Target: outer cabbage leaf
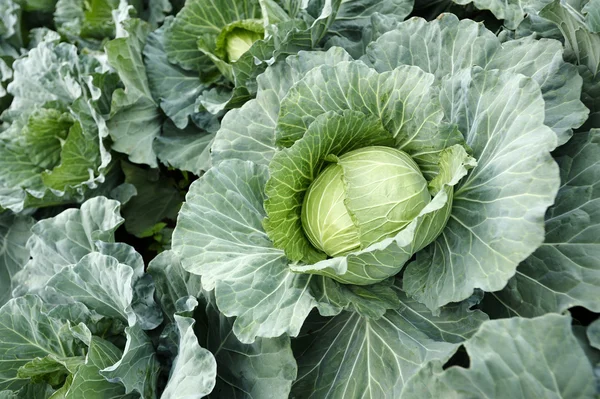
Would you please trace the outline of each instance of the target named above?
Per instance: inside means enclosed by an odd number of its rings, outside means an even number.
[[[167,340],[172,339],[174,348],[169,348],[173,357],[173,370],[161,397],[173,398],[185,391],[186,398],[199,398],[207,396],[213,389],[215,385],[217,366],[214,356],[207,350],[199,345],[195,330],[196,321],[189,316],[198,303],[194,296],[200,296],[202,290],[199,277],[186,272],[182,267],[176,255],[170,250],[161,253],[149,263],[148,271],[155,279],[157,286],[157,295],[166,318],[171,322],[163,331],[160,339]],[[166,344],[161,342],[158,349],[165,351]],[[173,335],[171,339],[169,332]]]
[[[587,340],[586,347],[592,347],[595,351],[593,356],[590,356],[590,360],[592,361],[595,368],[594,371],[597,378],[600,371],[600,320],[597,320],[588,326],[586,333]],[[587,345],[589,342],[589,346]]]
[[[155,329],[163,321],[153,298],[154,286],[149,275],[144,274],[143,259],[127,244],[105,242],[113,240],[114,231],[122,221],[118,213],[119,203],[99,196],[83,204],[80,210],[70,209],[53,218],[46,219],[33,226],[28,248],[34,256],[18,276],[20,284],[15,291],[40,293],[41,297],[29,295],[9,301],[0,312],[6,311],[11,322],[0,323],[7,328],[0,339],[5,339],[7,351],[6,373],[0,373],[11,381],[10,390],[29,383],[44,380],[61,387],[55,397],[78,397],[85,395],[124,397],[156,397],[159,366],[152,341],[143,329]],[[94,339],[93,333],[126,344],[123,353],[107,341],[99,353],[100,357],[93,361]],[[12,329],[19,332],[19,336],[27,338],[28,345],[10,341]],[[35,359],[28,359],[24,356],[30,352],[29,343],[36,348]],[[89,348],[84,366],[80,357],[86,353],[85,346]],[[28,318],[25,328],[19,318]],[[16,309],[16,305],[32,309]],[[22,348],[24,354],[16,353]]]
[[[27,47],[29,51],[30,50],[36,47],[43,42],[48,42],[58,44],[61,40],[60,35],[56,32],[46,27],[37,27],[39,28],[34,28],[29,31],[29,42]]]
[[[120,323],[116,323],[112,324],[105,319],[91,311],[87,307],[81,303],[74,303],[54,305],[45,303],[45,308],[49,317],[55,319],[67,321],[71,324],[70,333],[72,334],[84,344],[89,346],[93,334],[100,335],[104,335],[111,339],[116,334],[120,334],[124,326]],[[79,365],[75,364],[64,362],[66,368],[71,371]],[[54,359],[58,361],[62,359]]]
[[[112,239],[102,239],[94,242],[95,250],[101,254],[110,256],[116,259],[122,264],[128,265],[133,268],[135,277],[139,278],[144,276],[144,261],[142,257],[134,248],[127,244],[123,243],[118,243],[112,242]]]
[[[208,87],[201,82],[197,72],[191,72],[169,62],[165,49],[165,31],[169,29],[174,21],[170,16],[165,21],[162,27],[149,34],[143,52],[150,90],[162,109],[178,128],[183,129],[188,125],[189,117],[198,111],[197,106],[197,97]]]
[[[214,133],[207,132],[191,124],[186,128],[182,130],[178,129],[173,123],[166,121],[163,125],[162,135],[157,138],[154,143],[154,149],[159,159],[164,165],[182,170],[191,172],[196,175],[200,175],[210,167],[210,146],[214,138]]]
[[[598,9],[599,4],[595,1],[554,1],[538,13],[537,18],[554,27],[559,29],[561,38],[565,42],[567,60],[580,66],[579,71],[584,80],[582,100],[592,113],[584,126],[585,130],[600,127],[600,103],[598,94],[600,90],[600,51],[600,34],[594,26],[594,10]],[[541,26],[534,26],[533,31],[539,34],[540,29],[545,29]]]
[[[147,398],[157,398],[157,379],[160,367],[151,338],[141,329],[139,323],[126,328],[125,331],[127,341],[121,358],[115,363],[100,370],[100,374],[108,381],[120,382],[124,386],[127,393],[132,395],[135,393]]]
[[[4,59],[0,58],[0,112],[4,111],[7,106],[8,99],[1,100],[2,98],[7,96],[7,92],[5,88],[6,82],[12,79],[13,75],[13,70],[9,67]]]
[[[98,374],[99,370],[112,364],[120,358],[122,351],[110,342],[95,336],[91,339],[85,365],[80,368],[73,378],[69,385],[64,387],[64,393],[63,394],[65,399],[72,399],[84,397],[89,398],[126,398],[125,389],[120,385],[108,381]]]
[[[180,341],[178,347],[178,352],[172,366],[171,377],[160,398],[172,399],[184,397],[191,399],[206,397],[213,390],[216,381],[217,367],[215,359],[209,351],[200,346],[193,327],[196,322],[193,318],[174,315],[175,320],[179,333]]]
[[[126,87],[125,90],[117,90],[113,98],[111,117],[108,123],[113,138],[116,142],[113,146],[116,150],[127,153],[131,161],[157,167],[156,156],[164,163],[184,168],[190,168],[194,164],[200,164],[204,169],[206,156],[192,156],[185,152],[175,152],[172,146],[194,144],[191,148],[194,152],[204,150],[210,141],[206,134],[200,134],[195,137],[180,132],[168,122],[163,125],[158,104],[176,126],[182,129],[187,126],[190,116],[195,120],[200,118],[196,104],[197,96],[208,86],[201,84],[197,75],[168,62],[164,49],[164,29],[172,23],[173,19],[166,19],[165,26],[149,34],[149,27],[145,22],[135,19],[125,20],[122,24],[126,31],[126,36],[112,41],[107,45],[108,60],[117,70]],[[162,131],[165,136],[157,141]]]
[[[132,286],[133,270],[130,266],[119,263],[117,259],[96,252],[92,252],[84,256],[80,261],[73,265],[65,267],[48,281],[42,296],[49,302],[79,302],[99,314],[112,319],[119,319],[124,323],[135,323],[135,316],[130,306],[133,299],[133,290]]]
[[[132,286],[133,290],[133,298],[131,303],[131,307],[135,316],[135,323],[145,330],[152,330],[162,323],[162,317],[159,306],[154,301],[154,284],[151,277],[145,273],[144,262],[141,255],[135,251],[135,249],[127,244],[96,241],[94,244],[100,254],[116,259],[121,264],[129,266],[133,272]],[[127,318],[131,321],[131,317]]]
[[[9,109],[2,115],[3,119],[11,119],[22,114],[29,114],[38,107],[48,102],[54,102],[68,106],[84,94],[85,88],[83,77],[85,60],[79,58],[76,47],[67,43],[57,44],[50,42],[43,42],[29,52],[26,57],[19,59],[13,64],[14,76],[8,90],[14,98]]]
[[[557,165],[549,154],[556,146],[556,136],[544,123],[544,103],[537,84],[525,76],[497,71],[483,71],[475,69],[464,71],[444,80],[441,98],[446,112],[464,133],[467,142],[479,163],[456,188],[449,221],[441,235],[429,247],[417,254],[417,260],[408,266],[404,275],[404,289],[433,310],[440,305],[468,298],[476,287],[490,292],[501,289],[515,273],[517,265],[542,244],[544,232],[543,218],[547,208],[553,203],[560,183]]]
[[[5,304],[11,297],[13,276],[24,266],[29,259],[29,251],[25,246],[31,234],[30,230],[34,223],[32,218],[25,216],[17,216],[8,212],[3,212],[0,216],[0,306]]]
[[[53,355],[49,355],[43,358],[37,358],[18,369],[18,378],[30,378],[34,381],[45,381],[54,386],[59,385],[67,372],[76,372],[79,367],[85,363],[85,360],[83,356],[76,356],[68,358],[58,358]]]
[[[116,31],[112,13],[115,10],[119,7],[119,0],[94,0],[90,2],[86,2],[81,0],[58,0],[54,12],[54,20],[58,31],[70,41],[85,47],[90,47],[94,49],[100,48],[102,40],[106,38],[114,38]]]
[[[562,41],[563,38],[562,34],[556,25],[550,21],[541,17],[537,14],[529,14],[522,23],[521,22],[514,32],[514,39],[522,38],[533,35],[537,38],[548,38]],[[512,32],[505,31],[507,34]]]
[[[51,395],[55,393],[54,389],[53,389],[45,383],[40,383],[36,384],[31,384],[24,387],[17,391],[0,391],[0,398],[5,399],[48,399]],[[58,395],[57,398],[61,398]]]
[[[545,106],[545,114],[544,123],[551,128],[557,134],[559,146],[570,139],[573,129],[580,127],[590,114],[580,99],[582,86],[582,80],[577,72],[577,68],[570,64],[563,61],[563,49],[559,41],[551,40],[534,40],[531,36],[518,40],[503,42],[502,47],[486,65],[485,69],[489,70],[496,69],[505,70],[531,77],[540,87]],[[515,62],[520,58],[522,62]]]
[[[168,0],[149,0],[147,8],[143,14],[143,19],[149,23],[154,30],[163,24],[166,18],[173,10],[173,4]]]
[[[22,295],[29,292],[36,292],[44,287],[47,281],[65,266],[76,263],[88,253],[97,251],[95,241],[99,240],[110,242],[114,241],[114,232],[123,221],[119,214],[120,204],[116,201],[109,200],[103,197],[96,197],[82,204],[81,209],[69,209],[53,218],[44,219],[35,224],[32,228],[32,236],[27,243],[27,248],[32,257],[22,270],[15,277],[15,295]]]
[[[306,52],[301,52],[296,56],[287,57],[286,62],[277,63],[269,68],[257,78],[258,90],[256,99],[249,102],[239,109],[235,109],[227,113],[223,119],[221,127],[211,148],[211,160],[215,165],[225,159],[242,159],[265,165],[269,163],[276,149],[275,136],[276,124],[280,110],[280,103],[291,87],[312,68],[319,65],[335,65],[343,61],[348,61],[352,59],[342,48],[333,48],[324,53]]]
[[[591,129],[600,127],[600,75],[593,76],[591,72],[584,66],[580,66],[579,71],[584,80],[584,83],[582,91],[582,100],[590,110],[590,116],[584,125],[581,130],[584,131]]]
[[[590,343],[592,347],[593,347],[600,350],[600,321],[597,320],[591,324],[590,325],[587,330],[587,336]]]
[[[331,319],[314,322],[308,321],[304,328],[308,333],[302,334],[295,342],[300,373],[291,393],[297,397],[329,397],[334,398],[357,397],[399,397],[410,378],[432,360],[447,361],[463,340],[470,337],[487,318],[481,311],[470,311],[467,303],[457,304],[444,308],[439,316],[435,317],[422,305],[407,297],[398,289],[401,305],[399,309],[388,311],[380,320],[371,320],[354,313],[345,312]]]
[[[570,137],[573,129],[583,125],[588,115],[588,111],[580,100],[582,80],[574,66],[563,61],[563,46],[556,40],[535,40],[531,37],[507,41],[503,43],[491,32],[482,25],[468,19],[462,20],[451,14],[445,14],[431,23],[417,17],[400,24],[398,28],[387,33],[370,45],[367,51],[367,60],[380,72],[391,70],[401,65],[414,65],[436,76],[438,86],[445,76],[453,75],[464,68],[479,66],[487,70],[499,69],[532,77],[540,86],[545,103],[545,124],[553,129],[558,137],[559,144],[565,143]]]
[[[585,16],[586,24],[589,30],[594,33],[600,33],[600,0],[590,0],[581,10]]]
[[[68,272],[65,266],[77,264],[87,255],[94,252],[107,255],[132,268],[132,278],[133,298],[131,305],[137,322],[146,329],[152,329],[161,323],[160,314],[157,315],[158,309],[152,298],[154,288],[149,276],[144,275],[144,264],[141,256],[126,244],[114,243],[114,232],[124,220],[118,215],[119,203],[102,197],[97,197],[84,203],[80,209],[70,209],[53,218],[44,219],[32,227],[32,237],[28,240],[27,247],[32,255],[31,259],[15,277],[14,282],[15,286],[14,295],[22,295],[28,293],[41,293],[50,279],[61,281],[69,286],[69,279],[78,281],[74,288],[81,288],[83,297],[87,295],[83,284],[78,277]],[[71,294],[67,293],[62,299],[55,296],[48,300],[62,302],[72,302]],[[60,278],[55,275],[64,272],[69,274]],[[91,298],[99,293],[90,292]],[[92,280],[97,278],[87,275]]]
[[[23,11],[34,12],[50,13],[54,10],[56,2],[55,0],[27,0],[23,2]]]
[[[173,251],[169,250],[157,255],[148,265],[148,273],[151,274],[156,283],[156,295],[165,315],[171,322],[175,321],[173,316],[179,311],[176,305],[178,300],[190,296],[197,298],[201,295],[202,289],[200,277],[184,270],[178,257]]]
[[[30,295],[12,299],[0,309],[0,372],[0,390],[16,390],[27,384],[28,379],[18,378],[18,370],[23,366],[36,358],[41,358],[51,355],[63,359],[76,356],[80,356],[84,354],[81,343],[68,332],[67,323],[50,317],[44,312],[42,300],[38,297]]]
[[[251,345],[241,343],[232,332],[234,319],[226,317],[219,312],[214,301],[214,296],[202,290],[200,284],[200,277],[185,271],[176,255],[171,251],[166,251],[157,256],[150,264],[149,271],[157,282],[157,290],[166,315],[177,323],[181,338],[185,331],[192,345],[183,346],[179,344],[179,353],[185,352],[184,356],[193,356],[202,364],[191,369],[195,363],[184,363],[177,366],[189,371],[182,373],[172,373],[169,392],[188,387],[206,386],[208,379],[217,377],[213,392],[216,397],[230,396],[243,397],[288,396],[292,382],[296,375],[296,364],[291,351],[289,338],[285,336],[274,338],[259,338]],[[197,297],[201,305],[192,313],[198,324],[193,325],[193,319],[183,316],[181,302],[192,303],[191,307],[186,307],[186,315],[198,305],[198,301],[190,299],[189,295]],[[207,358],[207,349],[213,353],[217,363],[216,374]],[[180,326],[185,326],[186,330],[181,330]],[[183,374],[188,378],[182,379]]]
[[[553,0],[453,0],[455,3],[463,5],[472,3],[479,9],[491,11],[496,18],[504,20],[505,26],[509,29],[515,29],[525,17],[527,13],[534,13],[541,10],[545,6]]]
[[[572,331],[579,344],[593,368],[596,379],[596,390],[598,387],[598,373],[600,370],[600,350],[598,350],[598,344],[597,339],[598,327],[600,324],[597,319],[586,327],[577,323],[577,320],[572,326]]]
[[[21,35],[21,7],[18,3],[11,0],[2,0],[0,3],[0,38],[7,42],[11,42],[18,47],[23,46]]]
[[[239,161],[229,161],[217,167],[211,168],[203,177],[192,185],[181,210],[173,237],[173,251],[178,255],[187,271],[202,275],[202,286],[208,290],[216,289],[217,306],[227,316],[238,316],[233,326],[233,331],[242,342],[251,343],[256,335],[276,337],[282,334],[297,335],[304,320],[316,303],[308,291],[311,276],[294,274],[289,271],[283,251],[274,248],[262,228],[264,194],[263,193],[267,173],[266,168]]]
[[[600,200],[599,180],[600,172],[600,130],[593,130],[588,133],[578,133],[566,144],[553,153],[560,167],[561,177],[561,185],[555,203],[547,212],[545,229],[546,233],[545,242],[532,255],[519,265],[515,276],[502,291],[487,294],[484,301],[485,309],[492,315],[532,317],[552,312],[559,313],[575,306],[583,306],[595,312],[600,311],[597,292],[600,288],[600,214],[599,210]]]
[[[453,131],[439,128],[443,113],[431,90],[433,76],[414,67],[406,67],[380,74],[359,61],[341,62],[332,67],[326,64],[311,70],[296,83],[282,100],[276,132],[276,144],[290,146],[304,135],[309,125],[320,115],[329,111],[339,112],[348,109],[379,117],[383,126],[390,132],[396,142],[395,147],[406,152],[420,165],[419,153],[425,147],[433,153],[441,151],[449,145],[460,141],[460,135],[454,135]]]
[[[398,140],[397,147],[413,155],[426,172],[435,174],[439,152],[449,145],[462,143],[461,135],[447,126],[439,127],[442,113],[430,90],[433,77],[415,68],[408,68],[380,75],[359,62],[343,62],[351,59],[342,49],[333,48],[325,53],[301,53],[296,57],[288,57],[287,64],[269,68],[259,80],[259,90],[256,101],[251,101],[238,112],[232,111],[225,117],[212,149],[214,164],[225,158],[249,159],[255,162],[268,163],[277,149],[277,144],[288,146],[303,135],[307,127],[318,115],[330,111],[340,112],[347,109],[375,115],[380,117],[384,126]],[[417,88],[413,93],[403,79],[409,76],[415,79]],[[384,101],[385,94],[378,94],[377,90],[393,95],[393,101]],[[432,147],[430,152],[416,150],[420,146]],[[300,115],[299,107],[306,107],[307,116]],[[364,77],[364,84],[355,89],[358,80]],[[319,102],[322,96],[324,103],[322,108]],[[379,110],[381,104],[384,108]]]
[[[379,28],[383,20],[388,24],[400,22],[412,12],[414,0],[351,0],[342,2],[336,14],[336,18],[329,28],[326,38],[328,46],[338,46],[344,48],[355,58],[362,56],[367,45],[377,37]]]
[[[595,384],[591,366],[583,351],[572,332],[569,317],[555,314],[550,314],[532,319],[513,318],[502,320],[494,320],[484,323],[475,335],[464,343],[466,349],[470,357],[470,368],[465,368],[454,366],[442,371],[442,363],[437,361],[432,362],[409,381],[401,397],[405,399],[414,398],[451,398],[494,397],[529,398],[533,397],[556,398],[593,398],[595,394]]]
[[[249,398],[270,396],[277,397],[289,397],[291,386],[297,375],[297,366],[290,345],[290,338],[284,335],[280,337],[270,338],[259,338],[252,344],[241,343],[232,332],[234,319],[226,317],[220,313],[214,301],[214,297],[206,292],[200,315],[196,314],[200,324],[196,333],[202,345],[213,353],[217,362],[217,383],[211,397],[240,397]]]
[[[138,19],[127,19],[121,23],[124,37],[119,37],[105,45],[109,64],[116,69],[126,89],[117,89],[113,95],[110,119],[108,121],[108,127],[114,143],[111,149],[128,154],[131,161],[135,163],[142,163],[153,167],[157,166],[156,155],[153,150],[153,141],[160,133],[162,123],[157,104],[152,96],[145,67],[143,62],[142,53],[150,28],[145,22]]]
[[[600,71],[600,35],[589,30],[584,18],[581,14],[581,5],[584,2],[576,2],[572,5],[564,1],[555,0],[539,12],[540,16],[556,24],[565,38],[565,44],[568,55],[575,60],[577,64],[586,66],[595,77]]]
[[[186,397],[191,399],[205,397],[212,391],[215,385],[217,373],[217,366],[213,354],[199,344],[195,329],[197,321],[190,316],[199,303],[194,296],[200,296],[202,289],[200,283],[200,278],[187,272],[182,268],[178,258],[172,251],[165,251],[160,254],[149,263],[148,271],[153,277],[157,285],[157,294],[165,316],[171,323],[166,326],[161,335],[161,342],[159,342],[159,350],[173,357],[169,379],[161,397],[168,398]]]

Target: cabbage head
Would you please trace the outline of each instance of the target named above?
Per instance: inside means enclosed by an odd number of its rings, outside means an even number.
[[[365,56],[357,60],[337,46],[325,52],[301,52],[269,67],[258,79],[257,98],[226,114],[211,149],[213,167],[192,185],[180,212],[172,246],[187,271],[201,276],[203,288],[214,291],[221,312],[236,319],[233,332],[245,343],[259,337],[297,336],[314,307],[323,316],[334,316],[345,310],[376,321],[390,309],[400,309],[399,296],[419,302],[435,313],[447,305],[469,299],[475,292],[502,290],[519,265],[544,242],[544,215],[555,201],[560,184],[559,168],[551,154],[587,118],[587,110],[579,100],[581,84],[576,68],[563,61],[563,47],[559,41],[526,38],[502,42],[482,25],[447,14],[431,22],[415,18],[402,23],[369,45]]]
[[[341,156],[323,169],[309,187],[303,201],[301,222],[306,235],[313,246],[332,257],[349,253],[358,249],[364,248],[398,232],[407,226],[431,200],[426,181],[415,162],[405,152],[389,147],[372,146],[355,150]],[[360,198],[349,198],[349,194],[356,194]]]
[[[209,79],[211,67],[216,67],[220,73],[232,82],[233,78],[232,64],[238,61],[250,48],[256,41],[264,38],[264,27],[268,16],[262,14],[258,1],[248,0],[240,1],[224,0],[222,4],[205,0],[195,0],[187,3],[167,28],[165,32],[165,50],[170,60],[178,64],[185,69],[198,71],[202,74],[205,81]]]
[[[226,44],[225,47],[226,59],[231,62],[235,62],[240,59],[242,55],[246,53],[255,42],[263,38],[263,30],[261,26],[260,28],[253,30],[241,28],[235,28],[225,34],[223,40]]]

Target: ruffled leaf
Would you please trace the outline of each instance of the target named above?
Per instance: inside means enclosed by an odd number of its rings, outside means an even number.
[[[517,265],[538,248],[544,240],[544,213],[553,202],[560,183],[557,165],[549,154],[556,146],[556,136],[544,123],[544,103],[536,83],[520,75],[497,71],[467,70],[445,80],[441,98],[446,112],[464,133],[467,143],[472,149],[478,164],[456,188],[450,218],[444,230],[435,242],[417,255],[417,260],[408,266],[404,275],[404,289],[432,310],[444,304],[468,298],[476,287],[490,292],[501,289],[515,273]]]

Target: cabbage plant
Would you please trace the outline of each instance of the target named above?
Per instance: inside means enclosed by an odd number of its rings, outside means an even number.
[[[169,62],[184,70],[195,72],[198,78],[194,85],[197,91],[190,100],[196,109],[201,107],[215,114],[225,109],[241,105],[255,93],[254,79],[265,67],[267,62],[271,62],[282,53],[292,53],[300,49],[310,49],[316,46],[333,20],[341,2],[328,0],[322,4],[315,2],[285,2],[269,0],[196,0],[188,2],[172,21],[164,25],[164,52]]]
[[[193,186],[180,215],[173,243],[188,270],[202,274],[209,287],[224,285],[233,284],[229,279],[231,258],[239,259],[236,268],[263,269],[265,260],[296,284],[334,285],[347,300],[348,284],[375,287],[403,270],[403,289],[434,310],[445,304],[467,299],[476,288],[492,291],[502,288],[517,266],[543,242],[545,210],[554,202],[560,183],[557,165],[549,153],[586,119],[587,111],[578,98],[581,84],[576,68],[561,61],[562,47],[558,42],[525,39],[501,44],[495,36],[480,25],[447,15],[439,21],[409,20],[371,45],[363,60],[354,60],[339,47],[324,53],[303,53],[273,67],[259,78],[258,99],[226,115],[212,147],[212,161],[216,167]],[[211,194],[232,196],[232,190],[248,203],[233,208],[251,211],[223,237],[210,228],[228,224],[214,220],[219,216],[229,219],[228,202],[211,200]],[[545,54],[536,66],[513,57],[516,51]],[[228,234],[252,227],[238,253],[230,251],[236,240]],[[571,99],[567,106],[550,113],[558,89]],[[413,47],[422,55],[433,44],[443,47],[429,58],[410,58]],[[318,306],[309,290],[285,293]],[[453,49],[452,45],[463,38],[475,44],[469,51]],[[212,213],[196,212],[195,203],[215,208]],[[560,67],[566,74],[559,83],[552,73]],[[216,249],[225,242],[229,243],[223,255]],[[413,39],[431,36],[431,44]],[[300,323],[288,330],[294,335]],[[342,300],[338,309],[350,306]],[[263,256],[253,255],[259,247]]]
[[[68,43],[58,43],[60,36],[52,31],[27,54],[13,63],[12,80],[7,86],[7,92],[13,97],[11,105],[0,115],[4,125],[0,132],[0,208],[20,212],[27,207],[42,207],[81,201],[87,196],[93,195],[95,189],[111,175],[111,156],[103,141],[109,133],[101,113],[106,112],[108,97],[111,92],[110,85],[104,86],[110,74],[98,59],[88,54],[79,54],[76,47]]]
[[[291,391],[300,397],[316,386],[340,398],[350,388],[358,398],[376,385],[373,397],[404,388],[407,380],[432,358],[443,364],[455,350],[456,339],[442,338],[450,345],[442,350],[429,341],[434,333],[405,324],[407,311],[447,319],[449,310],[459,302],[467,308],[481,301],[482,293],[502,290],[521,265],[535,261],[548,230],[547,211],[557,223],[569,223],[572,209],[579,207],[559,170],[584,161],[573,147],[564,147],[568,156],[561,158],[556,148],[572,140],[589,149],[598,132],[572,134],[587,119],[588,111],[580,100],[582,80],[575,66],[565,62],[562,43],[529,37],[502,42],[481,24],[446,14],[431,23],[416,17],[398,25],[368,46],[362,59],[355,59],[338,46],[324,52],[302,52],[268,68],[258,79],[257,98],[226,114],[211,149],[213,167],[190,187],[173,236],[173,249],[187,271],[201,276],[203,288],[213,292],[220,312],[237,317],[232,330],[242,342],[252,342],[258,337],[298,336],[299,376]],[[591,291],[582,290],[574,299],[556,297],[556,312],[578,304],[594,307]],[[463,338],[487,316],[470,311],[453,324]],[[558,260],[556,274],[575,273],[580,266]],[[418,351],[398,337],[406,335],[422,340]],[[336,316],[322,321],[315,315]],[[351,386],[340,381],[363,381]],[[427,372],[441,373],[435,366]]]
[[[367,31],[371,16],[385,13],[390,20],[401,21],[411,12],[412,0],[378,0],[358,1],[324,0],[189,0],[172,21],[167,20],[160,35],[163,42],[162,51],[166,55],[169,74],[184,90],[175,91],[172,84],[165,85],[158,79],[151,83],[160,96],[165,98],[163,110],[181,128],[186,127],[173,116],[181,112],[181,105],[218,114],[223,110],[240,106],[256,94],[256,77],[269,65],[299,51],[320,48],[333,39],[352,45]],[[147,63],[150,70],[160,68],[164,74],[165,66],[157,65],[155,61]]]

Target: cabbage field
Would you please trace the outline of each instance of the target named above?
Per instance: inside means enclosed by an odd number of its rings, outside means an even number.
[[[600,391],[600,0],[0,0],[0,399],[289,399],[599,399]]]

